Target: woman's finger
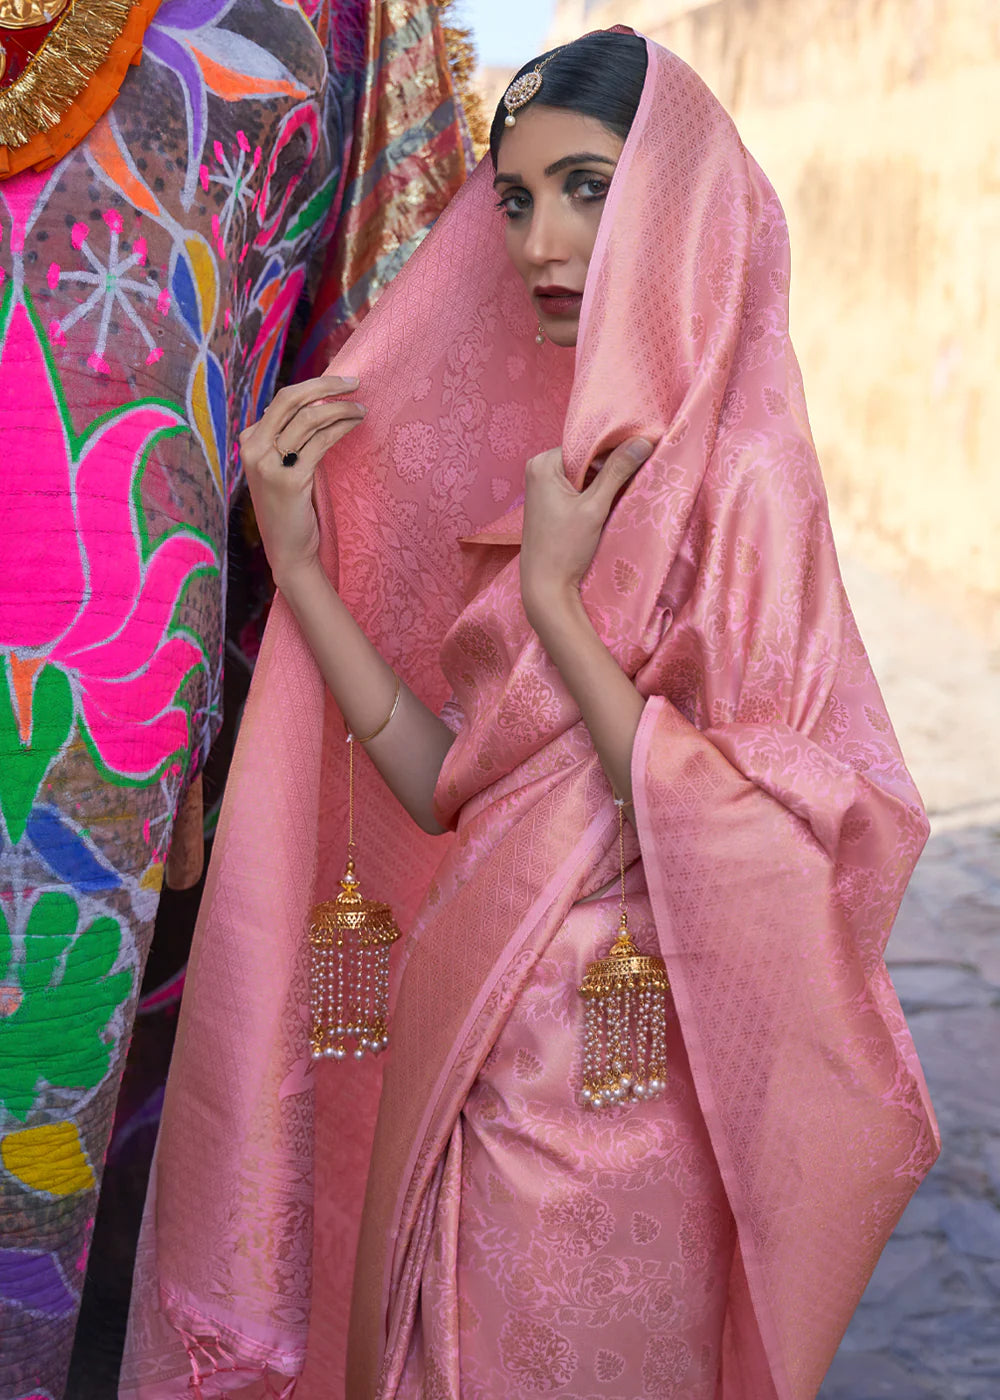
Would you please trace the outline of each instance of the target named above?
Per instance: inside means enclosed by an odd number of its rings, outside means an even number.
[[[600,505],[606,518],[609,513],[618,494],[653,452],[654,446],[649,440],[641,437],[634,437],[621,444],[612,451],[592,482],[581,493],[583,497],[594,501]]]
[[[351,392],[359,386],[359,379],[355,376],[345,377],[324,375],[285,387],[276,394],[257,422],[261,430],[273,437],[282,431],[299,410],[314,402],[338,398],[342,394]]]
[[[546,450],[529,459],[526,465],[526,480],[541,480],[565,475],[561,448],[556,448]]]
[[[366,410],[363,405],[349,400],[311,401],[300,408],[280,431],[274,435],[273,442],[280,455],[299,453],[315,434],[340,421],[353,420],[358,421],[365,416]]]
[[[325,405],[323,415],[315,419],[316,426],[307,432],[301,432],[293,441],[290,436],[273,439],[266,433],[263,419],[240,434],[239,439],[242,466],[251,482],[256,476],[265,479],[275,477],[294,482],[300,469],[307,474],[305,450],[316,435],[333,428],[340,429],[331,440],[335,442],[364,419],[364,411],[362,406],[336,403]]]
[[[297,477],[307,477],[313,474],[328,451],[363,420],[359,418],[348,418],[339,420],[315,431],[308,440],[297,453],[297,459],[291,468],[285,468],[291,479],[293,471]]]

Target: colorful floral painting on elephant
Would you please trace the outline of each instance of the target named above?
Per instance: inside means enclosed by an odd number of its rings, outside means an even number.
[[[177,811],[221,726],[228,535],[239,474],[236,435],[264,406],[290,361],[290,334],[318,367],[330,342],[351,326],[420,240],[464,175],[470,154],[435,0],[386,7],[371,0],[163,0],[111,109],[50,169],[24,169],[0,182],[0,920],[0,1395],[59,1397],[63,1390],[113,1115]],[[322,315],[307,319],[323,274]],[[378,140],[353,140],[361,125]]]

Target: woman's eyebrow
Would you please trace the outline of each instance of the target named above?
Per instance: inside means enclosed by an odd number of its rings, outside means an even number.
[[[564,156],[544,169],[544,176],[550,177],[573,165],[587,163],[599,163],[616,168],[617,160],[595,153],[581,152]],[[518,173],[498,173],[493,182],[494,189],[501,184],[524,184],[524,177]]]
[[[552,176],[573,165],[583,163],[600,163],[614,167],[618,164],[616,160],[599,154],[587,152],[581,152],[564,156],[544,169],[544,173],[546,177]]]

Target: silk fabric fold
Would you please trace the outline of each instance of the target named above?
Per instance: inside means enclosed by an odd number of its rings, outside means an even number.
[[[640,107],[615,175],[590,267],[576,352],[535,345],[530,301],[506,260],[488,163],[479,168],[330,370],[359,374],[367,419],[328,459],[318,487],[325,565],[371,640],[431,707],[448,705],[459,729],[435,794],[449,837],[417,833],[365,762],[358,771],[359,874],[368,894],[391,900],[407,934],[396,958],[392,1047],[382,1062],[312,1069],[308,1060],[305,922],[311,902],[332,890],[346,852],[344,727],[286,608],[276,606],[258,665],[213,857],[172,1071],[133,1307],[124,1396],[180,1396],[194,1373],[205,1397],[270,1374],[272,1390],[299,1376],[298,1397],[395,1395],[411,1344],[447,1153],[466,1097],[521,988],[574,903],[614,875],[616,823],[610,791],[572,698],[528,626],[520,604],[517,557],[525,459],[561,441],[569,477],[579,485],[593,459],[636,432],[658,444],[611,514],[582,592],[593,625],[647,701],[633,755],[636,837],[697,1094],[739,1234],[728,1285],[722,1400],[806,1400],[814,1395],[887,1236],[937,1152],[937,1125],[882,957],[893,916],[928,831],[843,592],[787,321],[788,238],[779,202],[717,101],[681,60],[652,44]]]

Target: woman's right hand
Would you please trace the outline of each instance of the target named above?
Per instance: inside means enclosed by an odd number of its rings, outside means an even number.
[[[281,389],[257,422],[245,429],[239,436],[241,459],[253,501],[257,524],[276,585],[284,591],[295,576],[312,569],[318,559],[319,531],[312,490],[315,471],[326,452],[363,419],[366,409],[359,403],[337,397],[358,388],[358,379],[323,376]],[[295,453],[293,465],[283,465],[282,457]]]

